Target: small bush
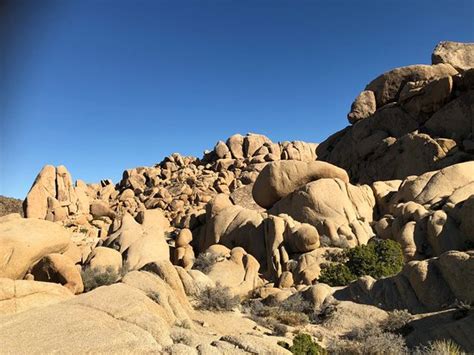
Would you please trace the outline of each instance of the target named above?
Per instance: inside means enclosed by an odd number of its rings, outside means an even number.
[[[269,317],[260,317],[255,315],[251,315],[251,319],[255,322],[261,326],[266,328],[272,331],[272,335],[273,334],[277,336],[285,336],[288,331],[288,329],[286,325],[282,324],[273,318]]]
[[[199,304],[199,308],[206,310],[223,311],[230,311],[237,306],[240,302],[239,296],[232,296],[232,295],[228,287],[225,287],[217,283],[216,287],[208,287],[203,290],[198,296]]]
[[[431,342],[426,346],[419,348],[415,349],[413,353],[415,355],[462,355],[466,354],[459,345],[452,341],[453,340],[449,340],[443,339],[445,340],[438,340]]]
[[[270,306],[264,305],[260,300],[255,300],[248,302],[247,307],[248,312],[252,315],[252,319],[258,323],[271,329],[275,329],[275,325],[268,326],[268,324],[264,325],[261,322],[258,318],[263,318],[267,320],[271,320],[272,322],[281,323],[285,325],[294,326],[307,325],[310,321],[310,317],[304,312],[309,312],[314,313],[309,303],[302,298],[301,295],[295,295],[282,302],[279,306]],[[285,331],[286,333],[286,326]]]
[[[384,331],[395,332],[400,332],[400,330],[407,326],[407,325],[413,318],[411,314],[406,310],[393,310],[395,311],[388,312],[388,316],[386,320],[382,322],[381,326]]]
[[[361,276],[368,275],[377,278],[391,276],[400,272],[403,266],[403,254],[400,244],[391,240],[377,240],[373,239],[366,245],[361,245],[354,248],[345,250],[340,260],[348,260],[344,263],[339,263],[331,264],[322,270],[318,280],[331,286],[344,286]]]
[[[301,312],[308,313],[313,312],[313,310],[310,302],[304,299],[300,292],[295,294],[282,301],[279,307],[283,310],[285,311],[296,312]]]
[[[293,341],[293,345],[288,348],[293,354],[300,355],[304,355],[308,354],[315,355],[324,355],[328,352],[318,344],[313,341],[312,337],[308,334],[301,333],[296,335]]]
[[[171,337],[172,339],[174,344],[183,344],[188,346],[192,346],[193,344],[193,340],[190,334],[182,331],[173,331],[175,332],[171,332]]]
[[[389,332],[385,332],[382,328],[376,325],[370,325],[365,328],[354,331],[346,336],[346,338],[341,338],[333,341],[329,348],[331,354],[359,354],[363,355],[368,354],[377,354],[404,355],[408,353],[404,338],[401,335]]]
[[[344,286],[356,279],[355,275],[353,274],[345,264],[330,264],[321,270],[320,276],[318,280],[320,282],[325,283],[332,287],[339,286]]]
[[[195,260],[193,266],[193,268],[200,271],[204,273],[208,273],[213,265],[221,258],[220,256],[213,253],[211,253],[205,252],[198,255],[198,256]]]
[[[84,291],[87,292],[101,286],[108,285],[115,283],[120,279],[120,275],[113,266],[109,266],[104,269],[100,267],[87,268],[81,272],[82,279],[84,284]]]

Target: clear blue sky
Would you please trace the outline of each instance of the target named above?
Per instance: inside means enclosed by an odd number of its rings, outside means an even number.
[[[237,133],[255,132],[265,134],[273,140],[301,140],[317,142],[347,125],[346,114],[354,97],[374,77],[394,67],[429,62],[432,49],[441,40],[474,41],[474,1],[375,1],[220,0],[209,1],[111,0],[14,0],[7,2],[3,0],[1,9],[0,91],[0,194],[23,198],[43,164],[65,165],[76,179],[95,182],[104,177],[118,181],[124,168],[155,164],[172,152],[200,156],[205,149],[211,149],[216,141]]]

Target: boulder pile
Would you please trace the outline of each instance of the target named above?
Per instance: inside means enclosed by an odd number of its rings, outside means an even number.
[[[353,102],[348,117],[351,125],[319,144],[296,141],[275,143],[261,134],[236,135],[219,142],[200,158],[172,154],[156,165],[124,170],[122,179],[116,184],[107,179],[91,184],[73,180],[66,167],[46,165],[37,176],[23,204],[25,219],[16,213],[0,217],[0,344],[5,352],[67,352],[78,348],[87,352],[125,351],[178,353],[290,353],[254,323],[237,312],[220,317],[199,309],[199,298],[216,290],[228,292],[228,297],[261,302],[257,308],[283,306],[277,311],[286,315],[290,304],[301,303],[287,318],[293,323],[301,312],[310,312],[308,329],[331,340],[340,330],[315,326],[314,316],[329,317],[334,300],[340,300],[340,324],[354,324],[347,316],[352,310],[362,328],[361,314],[372,315],[379,321],[388,316],[386,311],[405,309],[418,316],[408,343],[413,346],[437,330],[422,319],[429,312],[445,312],[456,304],[474,305],[474,293],[468,285],[474,283],[474,44],[442,42],[434,49],[431,65],[416,65],[393,69],[372,80]],[[361,250],[372,241],[397,245],[401,272],[377,279],[368,275],[351,279],[340,288],[323,283],[322,273],[347,262],[348,251]],[[473,324],[471,311],[465,305],[462,315],[444,326],[453,330],[460,324]],[[474,351],[470,337],[451,336],[469,351]]]

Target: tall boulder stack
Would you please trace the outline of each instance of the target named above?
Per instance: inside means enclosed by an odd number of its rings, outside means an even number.
[[[26,218],[38,218],[53,221],[63,221],[71,215],[84,213],[88,213],[89,208],[88,199],[84,197],[82,191],[77,193],[72,181],[69,171],[63,165],[56,167],[47,164],[39,173],[28,194],[24,202],[24,213]]]
[[[474,113],[473,99],[474,79],[474,44],[467,43],[442,42],[435,49],[432,56],[433,65],[415,65],[393,69],[381,75],[368,84],[354,102],[348,115],[348,120],[352,125],[338,132],[320,144],[317,148],[318,159],[329,162],[347,170],[353,182],[370,183],[381,180],[402,179],[410,175],[418,175],[464,161],[474,159],[474,142],[472,120]]]

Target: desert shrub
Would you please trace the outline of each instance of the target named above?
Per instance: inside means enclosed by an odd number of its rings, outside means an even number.
[[[120,275],[113,266],[109,266],[105,268],[105,269],[101,267],[87,268],[81,272],[82,279],[84,284],[84,291],[87,292],[101,286],[108,285],[115,283],[120,279]]]
[[[341,259],[346,259],[345,263],[337,263],[331,264],[321,270],[321,274],[318,280],[331,286],[342,286],[346,285],[360,276],[368,275],[377,278],[391,276],[400,272],[403,266],[403,254],[400,244],[391,240],[372,240],[366,245],[361,245],[354,248],[345,250]]]
[[[229,311],[236,307],[240,302],[239,296],[232,296],[229,288],[221,285],[217,283],[216,287],[207,287],[201,291],[198,297],[199,304],[199,308],[206,310],[225,311]]]
[[[273,318],[256,316],[257,315],[251,315],[251,319],[255,322],[261,326],[266,328],[272,331],[272,335],[273,334],[277,336],[283,336],[288,332],[288,328],[286,325],[282,324]]]
[[[381,326],[371,325],[362,329],[358,329],[352,332],[345,337],[335,340],[330,344],[329,349],[331,354],[353,354],[368,355],[377,354],[404,355],[408,353],[404,338],[400,334],[384,331]]]
[[[399,243],[392,240],[371,240],[367,245],[363,245],[350,249],[345,252],[348,259],[346,264],[350,271],[357,277],[367,275],[371,276],[377,279],[382,277],[391,276],[400,272],[403,266],[403,255],[401,247]]]
[[[160,304],[160,295],[159,293],[154,291],[151,291],[147,293],[147,296],[156,303],[159,304]]]
[[[413,318],[411,314],[406,310],[393,310],[395,311],[388,312],[388,316],[386,320],[382,322],[381,326],[384,331],[394,332],[398,332],[402,329],[407,326],[407,325]]]
[[[205,273],[209,272],[211,267],[219,260],[220,256],[213,253],[211,253],[205,252],[198,255],[198,256],[195,260],[193,266],[193,268],[202,272]]]
[[[345,264],[330,264],[321,270],[320,276],[318,280],[320,282],[325,283],[332,287],[339,286],[345,286],[356,278]]]
[[[295,295],[284,301],[278,306],[270,305],[272,306],[264,305],[260,300],[253,300],[248,302],[245,306],[247,311],[252,315],[252,319],[258,323],[273,330],[275,326],[268,327],[268,325],[261,324],[261,321],[257,318],[262,318],[286,325],[297,326],[308,324],[310,321],[310,317],[304,312],[313,312],[309,303],[303,299],[300,295]],[[286,333],[286,326],[285,331]]]
[[[289,297],[282,302],[281,302],[279,306],[282,310],[286,311],[295,312],[299,312],[308,313],[313,312],[313,310],[310,302],[304,299],[302,295],[299,293],[297,293]]]
[[[183,344],[188,346],[192,346],[193,344],[193,340],[190,334],[186,332],[182,331],[172,331],[170,335],[174,344]]]
[[[312,337],[308,334],[301,333],[296,335],[293,341],[293,345],[287,347],[286,343],[282,344],[278,343],[294,354],[299,355],[304,355],[308,354],[315,355],[324,355],[328,352],[318,344],[313,341]]]
[[[438,340],[428,343],[428,345],[416,348],[412,353],[414,355],[462,355],[466,354],[458,344],[451,340],[444,339],[442,340]]]

